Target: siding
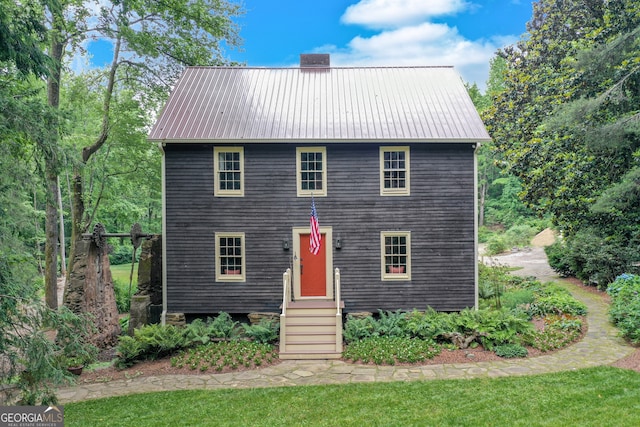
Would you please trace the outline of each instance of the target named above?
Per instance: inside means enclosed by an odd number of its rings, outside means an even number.
[[[320,225],[333,227],[333,236],[342,238],[342,249],[333,249],[333,265],[341,269],[345,311],[410,309],[430,306],[439,310],[457,310],[474,305],[475,279],[473,144],[411,144],[411,196],[383,197],[379,195],[379,144],[347,144],[343,143],[327,145],[328,197],[316,197]],[[283,251],[282,240],[292,240],[291,228],[308,226],[310,199],[296,197],[295,161],[296,144],[245,144],[245,196],[241,198],[213,198],[213,145],[168,144],[165,148],[166,180],[167,310],[190,313],[277,311],[282,299],[282,273],[290,266],[293,250]],[[412,231],[412,281],[380,281],[380,230]],[[244,232],[246,249],[246,283],[215,283],[214,232]]]

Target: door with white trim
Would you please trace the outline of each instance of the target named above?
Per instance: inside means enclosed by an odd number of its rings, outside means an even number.
[[[294,300],[315,299],[333,299],[332,252],[332,236],[331,227],[324,227],[320,226],[321,241],[320,250],[315,255],[309,250],[310,232],[309,227],[297,227],[293,229],[294,255],[293,253]]]

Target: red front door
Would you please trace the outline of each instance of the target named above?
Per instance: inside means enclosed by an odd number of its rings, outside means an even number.
[[[300,234],[300,291],[301,297],[327,297],[326,266],[325,235],[323,232],[321,239],[322,244],[317,255],[315,255],[309,251],[310,238],[310,234]]]

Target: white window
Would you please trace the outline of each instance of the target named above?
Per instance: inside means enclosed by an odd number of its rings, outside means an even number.
[[[411,236],[410,232],[391,231],[381,232],[381,254],[382,280],[411,280]]]
[[[396,147],[380,147],[380,195],[410,195],[410,172],[409,168],[410,162],[410,151],[408,146],[400,146]]]
[[[244,149],[241,147],[214,147],[214,171],[215,175],[214,182],[215,187],[214,192],[214,196],[223,196],[240,197],[244,196]]]
[[[231,281],[238,282],[244,282],[246,277],[245,250],[245,238],[244,233],[215,233],[215,247],[216,269],[216,281],[221,282],[227,282]]]
[[[299,197],[312,196],[327,196],[326,181],[326,147],[300,147],[296,149],[297,189],[297,194]]]

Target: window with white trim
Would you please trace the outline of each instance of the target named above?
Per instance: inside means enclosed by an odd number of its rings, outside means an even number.
[[[411,280],[411,232],[389,231],[381,232],[381,254],[382,280]]]
[[[235,281],[236,282],[244,282],[246,277],[245,274],[246,269],[245,258],[245,238],[244,233],[215,233],[215,248],[216,270],[216,281],[221,282]]]
[[[244,147],[214,147],[214,171],[215,175],[214,180],[214,196],[220,196],[240,197],[244,196]]]
[[[380,147],[380,195],[410,195],[410,171],[409,167],[410,163],[410,151],[409,146],[401,146],[393,147],[390,146],[386,147]]]
[[[297,191],[298,197],[311,196],[326,196],[327,192],[326,185],[326,147],[297,147],[296,152]]]

